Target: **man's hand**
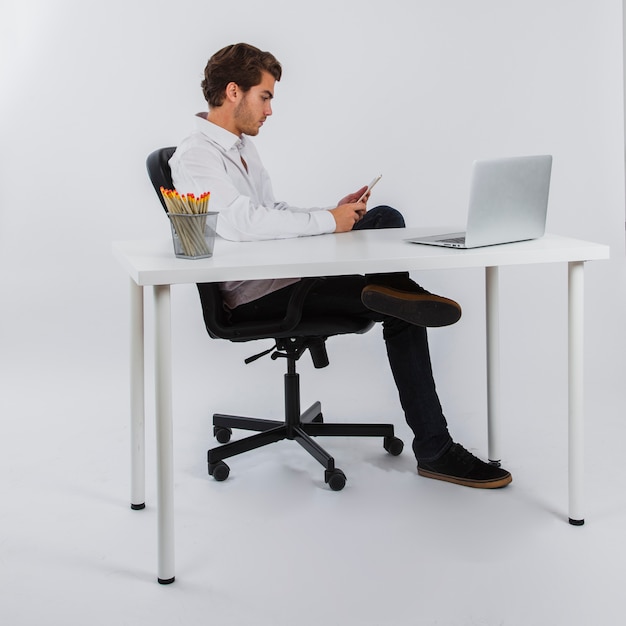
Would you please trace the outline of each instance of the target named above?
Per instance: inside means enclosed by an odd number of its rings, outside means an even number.
[[[364,202],[353,202],[341,204],[334,209],[329,210],[336,222],[336,228],[334,232],[338,233],[350,231],[361,218],[366,210],[366,206]]]
[[[360,203],[359,201],[367,190],[367,185],[358,190],[348,195],[340,200],[336,208],[330,210],[336,222],[336,228],[334,232],[349,232],[354,226],[363,216],[367,209],[366,204],[369,197],[369,193]]]
[[[367,190],[367,186],[365,186],[353,193],[348,195],[341,200],[339,202],[337,206],[340,206],[345,204],[349,204],[356,203],[360,200],[363,195]],[[365,204],[369,198],[369,194],[362,200]]]

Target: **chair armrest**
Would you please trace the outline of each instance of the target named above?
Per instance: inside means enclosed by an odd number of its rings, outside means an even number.
[[[304,303],[307,296],[314,285],[324,278],[303,278],[295,285],[290,298],[284,318],[279,324],[282,332],[288,331],[294,329],[301,321]]]

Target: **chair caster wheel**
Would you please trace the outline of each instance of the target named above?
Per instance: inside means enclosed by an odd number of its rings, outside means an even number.
[[[219,461],[216,463],[208,463],[208,469],[209,475],[213,476],[214,479],[219,482],[226,480],[229,476],[230,470],[229,466],[223,461]]]
[[[232,429],[228,427],[214,426],[214,436],[218,442],[224,444],[229,442],[231,438],[232,433]]]
[[[332,470],[326,470],[325,475],[325,481],[333,491],[339,491],[343,489],[346,483],[346,477],[342,470],[338,469]]]
[[[398,456],[403,452],[404,444],[402,440],[394,436],[386,437],[385,436],[383,444],[385,450],[390,454],[394,456]]]

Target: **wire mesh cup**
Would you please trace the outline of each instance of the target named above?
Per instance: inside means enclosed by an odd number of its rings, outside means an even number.
[[[170,221],[173,240],[174,251],[176,258],[193,259],[210,258],[213,254],[218,212],[206,212],[197,214],[177,213],[168,213]]]

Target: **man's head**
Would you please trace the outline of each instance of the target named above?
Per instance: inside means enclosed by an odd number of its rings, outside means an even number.
[[[263,78],[263,73],[267,72],[276,81],[280,80],[282,73],[281,65],[272,54],[245,43],[240,43],[225,47],[213,55],[207,63],[202,84],[202,90],[210,108],[222,106],[226,97],[226,90],[229,84],[234,82],[245,95],[253,86],[259,85]]]

